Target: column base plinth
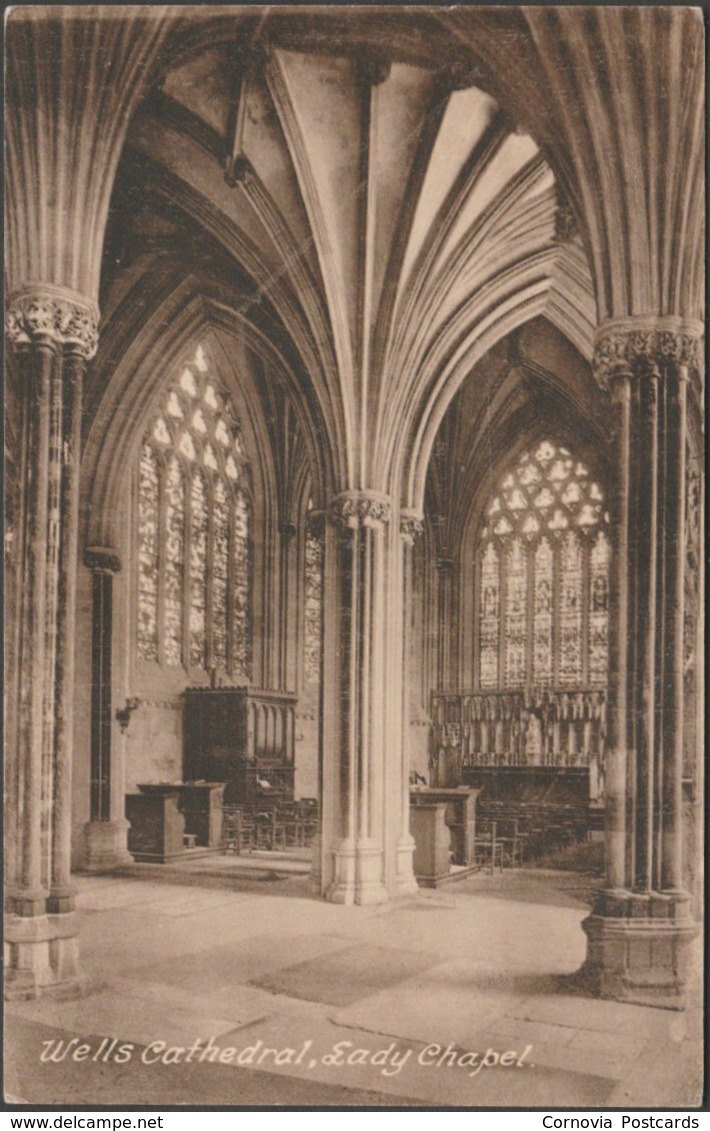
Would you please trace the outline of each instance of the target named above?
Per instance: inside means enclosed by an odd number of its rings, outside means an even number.
[[[617,909],[616,916],[592,914],[583,921],[582,926],[587,936],[587,958],[576,979],[596,997],[626,1002],[681,1010],[685,1008],[685,992],[690,972],[691,947],[698,930],[697,924],[687,915],[677,917],[672,914],[675,903],[674,896],[627,896],[626,915],[619,915],[620,893],[613,893]]]
[[[321,896],[323,895],[323,878],[322,855],[322,839],[320,833],[313,838],[311,845],[312,853],[311,868],[308,883],[309,890],[314,894]]]
[[[46,889],[32,889],[21,887],[16,888],[8,883],[5,893],[5,907],[7,914],[25,918],[35,918],[45,913],[48,893]]]
[[[414,837],[409,835],[400,838],[397,844],[397,869],[395,882],[397,896],[403,896],[413,894],[420,890],[413,869],[413,859],[415,847]]]
[[[64,914],[72,912],[75,908],[75,901],[76,893],[75,888],[69,884],[68,885],[56,886],[51,889],[47,898],[47,912],[50,914]]]
[[[346,905],[365,905],[382,903],[389,901],[389,895],[382,880],[383,856],[381,847],[374,841],[367,839],[359,840],[344,840],[337,843],[333,851],[335,870],[335,877],[326,894],[326,898],[330,902]]]
[[[81,872],[98,872],[109,871],[128,864],[133,864],[133,858],[127,849],[127,835],[130,824],[125,818],[112,821],[93,821],[85,824],[83,834],[84,851]]]
[[[14,915],[7,916],[5,927],[5,996],[8,1001],[32,999],[47,995],[73,996],[81,992],[82,987],[80,975],[76,918],[73,913],[26,918]]]

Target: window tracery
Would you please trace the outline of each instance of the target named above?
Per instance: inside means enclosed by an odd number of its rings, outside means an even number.
[[[144,434],[138,470],[138,601],[137,652],[140,660],[193,670],[222,669],[247,680],[251,673],[251,498],[249,474],[237,417],[213,374],[206,348],[200,344],[163,395],[159,409]]]
[[[310,499],[305,551],[305,614],[304,637],[304,675],[307,683],[316,684],[320,682],[321,650],[324,548],[322,524],[312,517],[312,502]]]
[[[584,463],[575,459],[568,449],[546,440],[522,456],[515,469],[505,475],[486,510],[477,563],[478,611],[477,660],[479,690],[536,690],[604,687],[607,679],[608,651],[608,582],[610,547],[607,533],[608,519],[602,491]]]

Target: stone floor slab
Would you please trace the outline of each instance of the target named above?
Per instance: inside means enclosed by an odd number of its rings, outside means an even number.
[[[230,944],[211,947],[208,962],[202,953],[184,955],[171,961],[170,982],[190,989],[192,993],[207,994],[226,990],[233,985],[241,985],[277,977],[282,970],[292,968],[295,963],[321,963],[326,955],[352,948],[352,944],[347,938],[325,935],[268,935],[257,934],[246,940],[236,940]],[[162,963],[152,963],[132,969],[131,976],[148,984],[157,979],[162,981],[166,975]],[[278,987],[274,984],[265,987],[276,991]]]
[[[433,967],[420,975],[372,996],[363,999],[335,1014],[334,1019],[340,1024],[414,1040],[443,1042],[462,1041],[474,1030],[480,1029],[522,1000],[519,996],[507,993],[503,990],[480,989],[469,981],[456,981],[455,975],[460,963],[449,963]]]
[[[574,888],[579,879],[504,874],[505,892],[464,882],[456,889],[374,907],[340,907],[309,898],[306,877],[237,890],[223,876],[203,887],[200,877],[78,877],[82,962],[87,977],[85,997],[72,1001],[16,1002],[6,1008],[17,1033],[11,1041],[18,1085],[23,1090],[41,1032],[119,1037],[137,1043],[158,1040],[185,1046],[210,1037],[242,1047],[256,1041],[278,1050],[312,1039],[315,1054],[306,1065],[217,1066],[213,1065],[155,1066],[95,1067],[89,1076],[47,1065],[37,1077],[38,1094],[69,1102],[77,1102],[78,1087],[87,1102],[191,1102],[198,1104],[348,1102],[368,1106],[552,1107],[659,1106],[692,1103],[699,1090],[700,1040],[690,1015],[599,1001],[571,992],[566,977],[581,965],[585,943],[579,922],[587,910]],[[417,1060],[433,1044],[469,1053],[531,1049],[521,1069],[493,1067],[476,1072]],[[410,1055],[402,1070],[385,1077],[377,1064],[330,1065],[322,1059],[341,1040],[347,1049],[388,1049]],[[530,898],[550,884],[550,895],[539,904]]]
[[[70,1001],[41,1001],[17,1003],[12,1015],[23,1017],[27,1020],[49,1025],[89,1038],[115,1037],[140,1044],[163,1040],[171,1044],[190,1044],[197,1038],[206,1039],[234,1029],[236,1024],[243,1024],[252,1018],[245,1017],[205,1016],[204,1012],[195,1013],[194,1009],[184,1008],[159,1000],[135,997],[107,990],[92,995],[89,1009],[85,999]]]
[[[626,1035],[643,1039],[664,1040],[669,1038],[670,1030],[676,1015],[671,1011],[608,1001],[597,1000],[575,995],[560,995],[547,999],[534,999],[525,1003],[516,1011],[515,1016],[523,1020],[564,1025],[582,1030],[589,1030]]]
[[[399,949],[360,945],[323,956],[315,960],[296,964],[254,981],[262,988],[290,996],[342,1006],[372,995],[384,987],[389,987],[434,966],[436,959],[428,955]]]

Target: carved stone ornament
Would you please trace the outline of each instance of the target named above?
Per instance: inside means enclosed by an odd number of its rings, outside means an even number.
[[[423,516],[419,512],[411,511],[402,511],[400,517],[400,535],[408,543],[413,544],[416,539],[423,534],[424,526]]]
[[[97,305],[68,289],[43,285],[10,296],[6,315],[6,334],[15,345],[33,344],[40,341],[48,341],[59,347],[72,347],[87,360],[93,358],[98,346],[98,332],[99,310]]]
[[[259,306],[261,302],[261,294],[257,291],[250,293],[246,293],[236,296],[234,303],[234,308],[238,314],[247,314],[251,312],[253,308]]]
[[[465,90],[475,86],[482,90],[483,77],[479,68],[468,62],[456,61],[452,63],[446,62],[439,73],[442,86],[446,86],[452,91]]]
[[[343,529],[358,529],[365,526],[372,527],[382,526],[389,522],[390,514],[390,502],[387,497],[365,492],[348,492],[338,496],[331,502],[330,513],[333,521]]]
[[[325,534],[325,513],[321,510],[308,511],[307,518],[307,533],[309,537],[317,540],[322,541]]]
[[[563,245],[572,241],[578,235],[579,227],[575,213],[566,196],[558,188],[557,197],[557,206],[555,214],[555,225],[554,242],[559,245]]]
[[[605,386],[616,373],[634,374],[640,362],[658,367],[661,371],[670,362],[694,372],[699,371],[701,364],[702,324],[671,318],[660,318],[655,320],[630,318],[604,324],[597,333],[594,360],[594,370],[598,380]]]
[[[685,526],[686,540],[686,555],[685,578],[686,589],[691,595],[693,602],[697,601],[698,587],[698,576],[701,548],[701,530],[700,526],[701,510],[701,482],[702,468],[699,458],[690,456],[686,466],[686,522]]]
[[[294,522],[286,520],[279,523],[279,532],[284,540],[289,541],[297,534],[297,528]]]
[[[87,547],[84,551],[84,563],[86,567],[95,572],[112,573],[117,573],[121,571],[122,565],[120,557],[116,551],[110,548],[98,547]]]
[[[234,187],[238,185],[244,185],[249,188],[254,185],[256,181],[256,177],[253,166],[247,157],[243,154],[239,154],[230,160],[225,170],[225,178],[226,182],[230,187]]]
[[[260,74],[267,64],[270,52],[268,43],[264,40],[255,39],[238,46],[234,53],[234,62],[245,75],[251,78]]]
[[[358,60],[358,68],[363,81],[370,86],[377,86],[386,81],[389,76],[391,68],[391,61],[375,53],[369,52]]]

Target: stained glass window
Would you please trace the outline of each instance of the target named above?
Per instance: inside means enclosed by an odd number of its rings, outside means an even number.
[[[478,609],[477,656],[478,686],[483,690],[604,687],[607,679],[608,651],[608,583],[610,548],[607,533],[608,520],[602,491],[584,463],[575,459],[569,449],[546,440],[522,456],[516,468],[502,478],[497,491],[486,508],[477,566]]]
[[[144,436],[138,470],[138,604],[137,649],[139,659],[192,670],[224,669],[236,678],[251,678],[251,518],[250,473],[236,416],[213,371],[208,351],[202,344],[180,367],[175,382],[167,387]]]
[[[139,628],[138,641],[140,658],[149,661],[158,659],[158,591],[159,569],[158,544],[159,522],[159,496],[160,484],[158,462],[150,446],[144,443],[141,453],[139,481],[138,520],[139,543],[138,552],[138,620]]]
[[[582,611],[581,600],[582,578],[582,553],[579,538],[570,530],[564,537],[561,548],[560,596],[559,611],[559,665],[558,682],[565,686],[579,686],[582,676]]]
[[[240,489],[235,494],[234,521],[233,588],[233,668],[245,674],[251,669],[251,637],[249,621],[250,561],[249,534],[249,509],[246,497]]]
[[[534,597],[533,620],[533,682],[538,686],[550,685],[553,671],[552,641],[553,579],[553,552],[548,537],[543,536],[538,543],[534,557]]]
[[[182,662],[184,563],[185,523],[185,478],[177,458],[173,456],[168,465],[166,480],[165,542],[165,661],[171,666],[179,666]]]
[[[527,606],[527,560],[520,539],[514,537],[506,554],[505,630],[504,634],[505,652],[505,686],[513,688],[523,686],[525,682],[526,668]]]
[[[211,577],[213,636],[212,640],[212,656],[215,666],[227,669],[227,663],[229,538],[230,514],[228,491],[221,479],[215,483],[213,506],[213,528],[214,532],[212,572]]]
[[[189,630],[189,658],[191,667],[205,668],[206,652],[206,594],[208,574],[207,549],[209,535],[205,478],[199,470],[193,474],[191,489],[190,585]]]
[[[499,556],[492,541],[488,541],[482,561],[481,574],[480,656],[480,684],[482,688],[489,689],[497,687],[498,682],[499,636],[500,631],[499,612],[500,604],[499,581]]]
[[[589,627],[589,682],[594,686],[606,684],[608,659],[608,575],[610,556],[609,542],[604,531],[599,531],[592,547],[590,558]]]
[[[305,552],[305,620],[304,643],[304,672],[306,681],[310,683],[319,683],[320,677],[323,581],[324,547],[323,538],[317,522],[310,520],[308,528]]]

